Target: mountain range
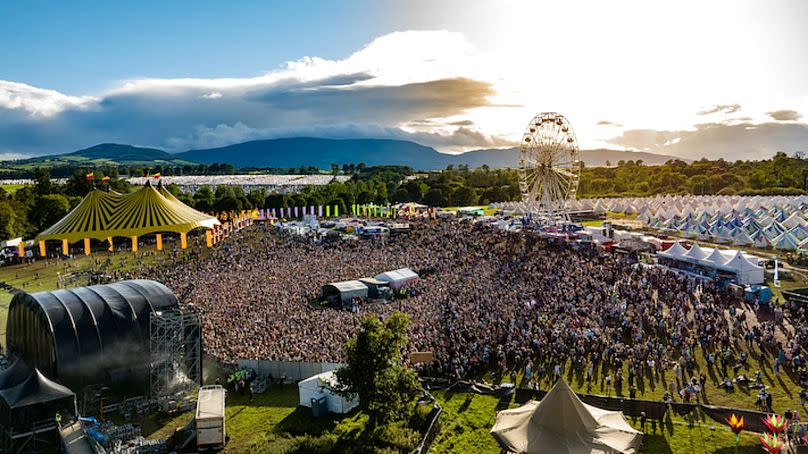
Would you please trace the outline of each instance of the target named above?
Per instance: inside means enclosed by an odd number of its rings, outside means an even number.
[[[406,165],[418,170],[434,170],[443,169],[450,165],[467,165],[473,168],[487,165],[492,168],[516,167],[519,156],[519,148],[478,150],[457,154],[442,153],[432,148],[408,141],[380,139],[330,139],[301,137],[251,141],[218,148],[194,150],[173,154],[158,149],[116,144],[103,144],[66,154],[37,157],[4,164],[31,166],[86,165],[90,166],[107,165],[133,166],[138,165],[182,165],[194,163],[229,163],[237,167],[289,168],[307,166],[330,169],[332,163],[342,164],[363,162],[368,165]],[[581,158],[588,167],[614,165],[621,160],[641,160],[647,165],[660,165],[675,157],[650,153],[603,149],[581,150]]]

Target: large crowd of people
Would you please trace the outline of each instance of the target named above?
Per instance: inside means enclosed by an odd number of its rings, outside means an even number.
[[[531,233],[511,233],[468,222],[438,220],[413,224],[409,233],[371,240],[333,242],[322,244],[299,237],[277,235],[269,225],[256,225],[241,231],[216,248],[176,257],[172,263],[144,270],[144,275],[164,282],[202,315],[205,353],[230,364],[242,358],[299,361],[340,361],[342,344],[358,329],[360,318],[369,314],[384,316],[394,311],[405,311],[411,318],[409,351],[434,351],[435,359],[429,372],[453,378],[477,376],[492,371],[524,371],[524,383],[550,382],[574,368],[592,382],[626,395],[639,385],[663,386],[671,399],[697,400],[705,377],[696,369],[696,355],[702,355],[717,376],[732,387],[746,380],[754,387],[757,377],[745,375],[750,355],[764,355],[777,372],[792,373],[806,385],[805,352],[808,341],[805,308],[792,308],[786,317],[781,309],[745,300],[730,290],[640,262],[633,254],[603,251],[591,244],[548,242]],[[402,267],[427,271],[406,298],[362,304],[352,310],[342,310],[316,305],[322,284],[367,276]],[[662,383],[662,371],[672,371],[676,381]]]

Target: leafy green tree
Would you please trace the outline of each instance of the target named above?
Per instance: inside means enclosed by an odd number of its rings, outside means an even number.
[[[345,356],[345,366],[337,370],[336,374],[341,387],[339,391],[342,395],[358,396],[360,409],[368,415],[370,427],[407,418],[413,399],[420,388],[415,372],[403,365],[402,351],[407,343],[406,330],[410,323],[409,316],[400,312],[395,312],[383,322],[375,317],[367,317],[361,320],[361,330],[344,344],[343,349]]]
[[[50,173],[48,169],[44,168],[37,167],[34,171],[34,182],[35,190],[36,194],[40,196],[57,192],[57,189],[52,182],[50,178]]]
[[[249,203],[252,208],[263,208],[266,197],[267,197],[266,190],[262,188],[258,188],[250,191],[246,196]]]
[[[429,190],[425,195],[422,201],[426,205],[438,207],[445,206],[449,206],[449,200],[446,194],[448,192],[448,188],[440,188],[436,187]]]
[[[0,201],[0,239],[4,240],[19,236],[15,227],[15,222],[18,216],[14,211],[11,204],[7,201]]]
[[[30,212],[29,217],[34,226],[40,231],[45,229],[55,223],[67,214],[70,210],[70,202],[66,197],[60,194],[48,194],[38,198]]]
[[[477,199],[474,189],[464,185],[459,187],[453,192],[452,197],[452,204],[456,206],[466,206],[475,204]]]
[[[264,204],[265,207],[279,209],[288,207],[287,199],[284,194],[274,193],[268,195],[265,199]]]
[[[197,210],[204,211],[212,211],[215,201],[215,196],[213,192],[209,186],[200,186],[196,192],[193,197],[194,205]]]

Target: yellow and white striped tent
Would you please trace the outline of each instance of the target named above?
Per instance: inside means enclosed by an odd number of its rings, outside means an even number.
[[[69,213],[58,222],[38,235],[36,240],[40,242],[40,249],[44,256],[44,241],[61,240],[66,251],[68,244],[85,240],[85,252],[89,252],[89,243],[90,239],[111,241],[112,237],[128,237],[132,238],[133,250],[137,250],[137,237],[152,234],[157,234],[158,249],[162,249],[162,233],[179,233],[185,247],[185,237],[188,232],[197,228],[211,229],[220,224],[217,218],[193,209],[180,201],[163,188],[158,190],[148,184],[135,192],[124,195],[93,190]]]

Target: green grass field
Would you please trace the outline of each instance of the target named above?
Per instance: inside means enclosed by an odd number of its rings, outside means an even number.
[[[474,207],[483,209],[484,213],[484,215],[488,216],[492,216],[499,209],[495,208],[490,208],[487,206],[480,205],[478,206],[472,206]],[[465,207],[456,206],[452,207],[442,207],[441,210],[446,211],[456,211],[461,208],[467,208]]]
[[[2,184],[1,186],[0,184],[0,189],[2,189],[7,192],[5,193],[12,194],[18,190],[25,186],[26,185],[20,184]]]
[[[267,440],[272,432],[276,427],[290,424],[290,418],[294,418],[298,404],[298,389],[294,384],[285,386],[273,386],[266,392],[257,396],[253,403],[245,396],[234,394],[228,396],[226,404],[226,429],[230,437],[230,441],[225,452],[232,453],[251,452],[261,452],[250,448],[260,440]],[[184,427],[193,417],[193,412],[188,412],[174,417],[149,417],[136,422],[141,424],[144,435],[150,438],[167,438],[178,428]],[[276,445],[282,446],[284,440],[278,440]],[[282,448],[271,452],[283,452]]]
[[[432,446],[431,452],[448,454],[487,453],[496,454],[500,448],[490,433],[498,409],[511,408],[518,406],[511,401],[501,402],[494,397],[462,393],[442,392],[434,392],[435,396],[444,408],[441,431]],[[709,419],[697,419],[691,423],[678,416],[660,426],[648,420],[640,453],[656,454],[673,453],[733,453],[735,437],[726,426],[720,425]],[[743,433],[741,441],[741,453],[760,453],[759,443],[753,434]],[[628,419],[634,427],[641,431],[639,422]]]

